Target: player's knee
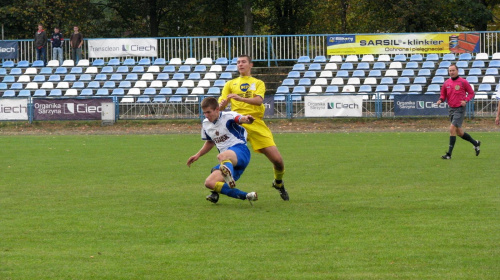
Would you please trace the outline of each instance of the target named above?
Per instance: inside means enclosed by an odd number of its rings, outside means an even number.
[[[213,190],[215,186],[215,182],[209,178],[207,178],[204,183],[206,188]]]

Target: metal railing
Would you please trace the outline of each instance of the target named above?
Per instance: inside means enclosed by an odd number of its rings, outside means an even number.
[[[308,35],[265,35],[243,36],[218,36],[196,37],[164,37],[156,38],[158,41],[158,56],[168,60],[172,58],[179,58],[183,60],[193,57],[200,59],[206,57],[216,58],[223,57],[230,59],[241,54],[246,54],[251,55],[254,61],[266,62],[268,66],[284,61],[296,61],[299,56],[308,56],[312,58],[321,55],[326,55],[327,49],[326,43],[327,37],[334,34],[310,34]],[[491,55],[500,51],[500,31],[489,31],[485,32],[471,32],[480,35],[480,52],[487,53]],[[33,40],[7,40],[19,42],[19,51],[18,60],[26,60],[31,62],[36,60],[36,53],[33,44]],[[64,58],[71,59],[69,40],[64,40],[63,45]],[[87,47],[87,42],[92,39],[85,38],[82,53],[83,59],[89,59]],[[52,57],[52,48],[49,41],[47,44],[47,55],[49,61]],[[374,35],[372,34],[357,34],[360,35]]]

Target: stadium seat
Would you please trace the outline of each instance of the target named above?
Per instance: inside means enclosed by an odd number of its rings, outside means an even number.
[[[102,87],[103,88],[115,88],[116,86],[115,82],[113,81],[105,81]]]
[[[161,88],[160,92],[158,93],[161,95],[171,95],[172,93],[172,89],[170,88]]]
[[[377,83],[377,79],[373,77],[369,77],[365,79],[363,83],[363,84],[368,85],[376,85]]]
[[[57,67],[54,73],[55,74],[57,74],[62,75],[67,74],[67,68],[65,67]]]
[[[156,80],[165,81],[169,80],[170,78],[168,73],[159,73],[157,77],[156,76]]]
[[[305,94],[306,92],[306,88],[303,86],[295,86],[292,91],[293,94]]]
[[[303,76],[305,78],[316,78],[316,72],[314,71],[306,71]],[[222,72],[221,77],[219,78],[223,79],[221,78],[222,76],[222,74],[225,74],[223,73]]]
[[[414,84],[412,86],[411,84],[408,92],[408,94],[421,94],[422,92],[422,85]]]
[[[135,66],[136,64],[136,63],[135,59],[131,58],[127,58],[129,59],[125,59],[122,64],[122,65],[127,66]]]
[[[386,64],[383,62],[375,62],[372,69],[377,70],[382,70],[386,69]]]
[[[95,89],[100,88],[100,85],[98,81],[91,81],[87,86],[87,88],[90,88]]]
[[[309,63],[311,62],[311,58],[308,56],[300,56],[297,61],[299,63]]]
[[[432,78],[431,83],[432,84],[443,84],[445,80],[443,76],[436,76]]]
[[[456,64],[457,67],[460,68],[468,68],[469,66],[469,62],[467,61],[457,61]]]
[[[97,67],[101,67],[105,65],[105,63],[103,59],[96,59],[92,62],[92,66]]]
[[[331,85],[327,87],[325,91],[325,93],[339,93],[339,89],[338,86],[332,85]]]
[[[225,57],[219,57],[221,58],[217,58],[215,62],[215,64],[220,65],[225,65],[229,64],[228,59]]]
[[[327,63],[325,66],[324,70],[337,70],[338,68],[336,63]]]
[[[413,82],[415,84],[425,84],[423,85],[427,84],[427,78],[423,76],[418,76],[417,78],[416,76]]]
[[[147,70],[147,73],[159,73],[160,71],[160,67],[156,65],[151,65],[153,66],[149,66]]]
[[[2,97],[15,97],[16,95],[16,91],[14,90],[7,90],[3,93]]]
[[[456,60],[456,58],[455,54],[451,53],[447,53],[443,55],[442,60],[445,61],[452,61]]]
[[[126,81],[121,81],[119,84],[118,88],[131,88],[132,86],[130,81],[124,80]]]
[[[300,77],[300,73],[296,71],[291,71],[289,73],[288,71],[288,75],[287,78],[292,79],[299,79]]]
[[[183,65],[179,67],[178,72],[181,73],[189,73],[193,70],[192,69],[190,65]]]
[[[426,61],[439,61],[439,56],[438,54],[434,54],[430,53],[432,54],[427,54],[426,57]]]
[[[413,69],[404,69],[401,74],[402,77],[414,77],[415,75],[415,73]]]
[[[219,87],[210,87],[208,90],[207,94],[210,95],[220,95],[220,91],[221,91]]]
[[[482,75],[482,69],[478,68],[471,68],[468,73],[469,76],[478,75]]]
[[[208,57],[203,58],[201,59],[199,64],[202,65],[212,65],[213,63],[213,62],[212,58]]]
[[[314,81],[314,85],[317,85],[324,86],[328,85],[328,82],[326,78],[319,78]]]
[[[155,96],[152,101],[154,103],[166,103],[166,98],[167,97],[163,96],[159,95],[161,96]]]
[[[356,55],[349,55],[347,56],[346,57],[345,62],[358,62],[359,60],[358,56]]]
[[[215,80],[213,85],[214,87],[218,87],[223,88],[225,85],[227,81],[225,80]]]
[[[166,65],[166,61],[165,58],[156,58],[153,63],[153,65],[161,66]]]
[[[15,81],[15,77],[13,76],[4,76],[3,80],[1,81],[4,83],[14,83]]]
[[[314,94],[312,95],[323,93],[322,87],[320,86],[311,86],[308,91],[309,94]]]
[[[107,81],[107,75],[105,74],[98,74],[94,77],[94,81]]]
[[[486,75],[492,75],[496,76],[500,74],[499,73],[498,68],[487,68],[485,74]]]
[[[435,73],[436,76],[447,76],[448,74],[448,69],[442,68],[441,69],[437,69]]]
[[[491,62],[490,60],[489,67],[492,68],[500,68],[500,60],[492,60]]]
[[[23,71],[22,70],[21,68],[12,68],[9,73],[9,75],[21,75]]]
[[[402,54],[398,54],[394,56],[393,61],[396,62],[406,62],[407,58],[406,55]]]
[[[405,69],[419,69],[419,65],[418,62],[411,61],[407,63],[405,67]]]
[[[372,87],[369,85],[363,85],[359,88],[358,92],[363,93],[372,93]]]
[[[69,74],[65,76],[63,80],[63,81],[70,82],[75,82],[76,80],[76,76],[72,74]]]
[[[435,94],[440,93],[440,85],[438,84],[430,84],[427,89],[426,94],[430,94],[433,93]]]
[[[109,95],[109,91],[108,89],[100,88],[101,89],[97,89],[96,96],[107,96]]]
[[[145,73],[140,77],[142,78],[139,80],[144,80],[149,81],[154,80],[154,77],[152,73]]]
[[[345,85],[344,87],[343,85],[342,92],[343,93],[355,93],[355,87],[352,85]]]
[[[195,86],[194,81],[192,80],[185,80],[183,81],[182,82],[181,87],[192,88]]]
[[[410,84],[410,80],[409,77],[400,77],[398,78],[396,83],[399,84]]]
[[[61,81],[63,82],[59,82],[56,87],[58,89],[68,89],[69,87],[69,83],[67,82]]]
[[[389,89],[387,85],[378,85],[375,90],[375,94],[376,93],[378,94],[380,98],[384,99],[386,95],[383,93],[388,93],[389,91]]]
[[[20,90],[18,94],[18,97],[31,97],[31,91],[26,89],[22,90]]]
[[[344,70],[353,70],[354,68],[353,63],[349,62],[345,62],[341,64],[341,68],[339,69]]]
[[[389,69],[391,70],[387,70],[385,73],[385,76],[388,77],[397,77],[398,75],[398,71],[394,69]]]
[[[8,88],[6,83],[2,83],[4,82],[0,83],[0,90],[6,90]]]
[[[286,96],[282,94],[276,94],[272,97],[274,98],[274,102],[285,102],[286,100]]]
[[[458,59],[461,60],[472,60],[472,56],[471,53],[462,53],[460,54]]]
[[[32,67],[45,67],[45,66],[44,62],[40,60],[37,60],[32,63]],[[3,67],[5,67],[4,65]],[[4,64],[5,66],[5,63]]]
[[[26,75],[34,75],[38,74],[38,69],[33,67],[29,67],[31,68],[27,68],[24,73]],[[0,75],[2,75],[1,72]],[[4,74],[5,76],[5,73]]]
[[[201,80],[201,76],[200,73],[190,73],[187,79],[192,80]]]
[[[30,76],[26,75],[22,75],[18,77],[17,82],[22,83],[28,83],[32,80],[30,80]]]
[[[209,72],[222,72],[223,70],[221,65],[212,65],[209,70]]]
[[[365,56],[364,54],[361,60],[363,62],[374,62],[375,60],[373,55],[369,54],[365,54]]]
[[[293,64],[292,71],[305,71],[306,69],[305,70],[305,65],[303,64],[295,64],[294,66]]]
[[[114,71],[113,67],[111,66],[105,66],[102,68],[101,69],[100,73],[109,74],[109,73],[113,73]]]
[[[93,66],[89,67],[87,67],[85,71],[86,74],[97,74],[98,72],[98,68]]]
[[[78,92],[77,89],[71,88],[72,89],[67,89],[65,92],[64,96],[78,96]]]
[[[486,53],[477,53],[475,57],[475,60],[489,60],[489,55]]]
[[[363,70],[354,70],[353,74],[352,72],[352,77],[365,77],[365,71]]]
[[[78,61],[77,66],[82,67],[88,67],[90,64],[88,59],[82,59]]]
[[[209,72],[205,73],[203,80],[204,79],[213,80],[217,79],[217,74],[213,72]]]
[[[148,58],[143,58],[139,60],[138,65],[143,66],[150,66],[151,64],[151,60]]]
[[[356,68],[358,70],[369,70],[370,68],[370,64],[366,62],[361,62],[360,64],[359,62]]]
[[[128,66],[120,66],[116,69],[116,73],[128,73],[129,71],[129,70]]]
[[[140,95],[141,91],[139,88],[130,88],[127,93],[127,95]]]
[[[202,95],[206,94],[205,93],[205,89],[201,87],[196,87],[192,89],[191,94]]]
[[[30,90],[32,89],[36,89],[34,90],[38,89],[38,83],[36,82],[31,82],[27,84],[25,88],[26,89]]]
[[[72,67],[70,71],[70,74],[82,74],[83,72],[83,68],[78,66],[76,67]]]
[[[193,71],[193,72],[202,73],[203,73],[207,71],[206,65],[196,65]]]
[[[211,86],[211,82],[208,80],[201,80],[199,81],[197,86],[200,87],[207,88]]]
[[[27,68],[31,65],[30,64],[27,60],[22,60],[18,62],[16,67],[21,68]]]
[[[342,78],[334,78],[332,79],[330,84],[333,85],[343,85],[344,83],[344,79]]]
[[[448,68],[451,64],[451,62],[449,61],[441,61],[439,64],[438,68]]]
[[[172,78],[174,80],[185,80],[185,74],[181,73],[175,73]]]
[[[294,79],[290,79],[288,78],[283,80],[281,85],[286,86],[293,86],[295,85],[295,81]]]
[[[322,72],[321,70],[319,77],[324,78],[332,78],[333,76],[333,75],[332,71],[327,70],[323,70]]]
[[[169,98],[168,102],[171,103],[181,103],[182,101],[182,96],[173,96]]]
[[[389,62],[391,61],[391,57],[387,54],[382,54],[378,56],[377,61],[385,62]]]
[[[381,71],[382,70],[370,70],[369,75],[367,76],[372,77],[380,77],[382,76]]]
[[[355,77],[352,77],[348,79],[347,84],[350,85],[359,85],[361,84],[360,79]]]
[[[327,61],[326,57],[321,55],[322,56],[315,56],[314,61],[313,59],[313,63],[326,63]]]
[[[189,58],[188,58],[184,61],[184,65],[194,65],[198,64],[197,59],[192,57]]]
[[[299,78],[298,85],[301,86],[310,86],[311,84],[311,80],[308,78],[301,78],[300,80]]]
[[[48,61],[48,62],[46,66],[49,67],[56,67],[60,66],[59,63],[59,61],[57,60],[52,60]]]
[[[84,74],[80,76],[79,81],[86,82],[88,82],[92,80],[92,78],[90,74]]]
[[[20,83],[12,83],[10,87],[10,89],[15,90],[19,90],[23,89],[23,85]]]
[[[59,82],[61,80],[60,75],[50,75],[48,81],[51,82]]]
[[[85,84],[83,82],[77,81],[79,82],[74,82],[71,88],[77,89],[81,89],[85,88]]]
[[[341,63],[343,60],[341,56],[339,55],[334,55],[330,57],[329,62],[337,62]]]
[[[113,58],[111,59],[107,62],[108,67],[109,66],[117,66],[121,65],[121,64],[120,60],[116,58]]]
[[[482,79],[481,83],[494,83],[492,84],[496,83],[495,78],[494,76],[484,76]]]
[[[479,83],[479,81],[478,76],[467,76],[466,80],[471,84],[475,84]]]
[[[62,92],[61,89],[52,89],[49,94],[48,96],[51,97],[60,97],[62,96]]]
[[[145,66],[134,66],[131,72],[134,73],[143,73],[145,72],[144,67]]]
[[[146,95],[156,95],[156,89],[154,88],[145,88],[143,94]]]
[[[398,61],[393,61],[395,62],[391,62],[389,66],[389,69],[402,69],[403,67],[402,68],[402,63]]]
[[[390,85],[394,84],[394,81],[392,77],[383,77],[380,82],[380,84],[381,84],[384,85],[382,84]]]
[[[123,80],[123,78],[122,74],[112,74],[110,78],[108,79],[111,81],[119,81]]]
[[[134,81],[138,80],[138,75],[135,73],[130,73],[129,75],[128,73],[125,79],[125,80],[130,81]]]
[[[89,88],[85,89],[82,89],[81,94],[80,92],[80,96],[93,96],[93,89],[88,89]]]
[[[290,90],[288,86],[279,86],[276,91],[276,94],[289,94],[290,92]]]
[[[338,71],[336,74],[336,77],[346,78],[350,76],[349,75],[348,71],[344,70],[340,70],[342,71]]]
[[[321,64],[315,63],[313,63],[309,65],[308,70],[309,71],[321,71],[322,67],[321,68]]]
[[[33,97],[46,97],[47,95],[46,90],[44,89],[38,89],[37,91],[36,89],[33,95]]]
[[[410,61],[414,61],[418,62],[423,61],[423,56],[420,54],[412,54],[410,58]]]
[[[147,86],[147,82],[145,81],[138,80],[140,81],[136,81],[133,87],[136,88],[146,88]]]
[[[430,69],[420,69],[417,74],[417,76],[431,76],[431,72]]]

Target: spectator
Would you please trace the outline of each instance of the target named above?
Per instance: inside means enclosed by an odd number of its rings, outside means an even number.
[[[63,36],[60,32],[59,28],[55,26],[51,39],[53,51],[53,56],[52,58],[59,61],[59,65],[62,65],[63,61],[63,50],[62,48]]]
[[[44,67],[47,63],[46,52],[46,45],[48,40],[47,35],[45,31],[42,24],[38,24],[38,29],[34,37],[34,45],[36,49],[37,60],[42,60],[44,64]]]
[[[78,26],[74,26],[73,31],[74,29],[74,33],[71,35],[70,40],[70,45],[72,52],[72,56],[75,64],[78,64],[82,54],[82,50],[81,49],[83,42],[83,35],[79,32],[79,28]]]

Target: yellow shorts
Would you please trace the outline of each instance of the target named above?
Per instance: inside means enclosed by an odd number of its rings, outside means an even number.
[[[276,146],[273,137],[272,133],[262,119],[257,119],[251,124],[241,124],[247,130],[248,136],[248,140],[252,146],[253,150],[256,152],[261,152],[258,150],[268,147],[272,146]]]

